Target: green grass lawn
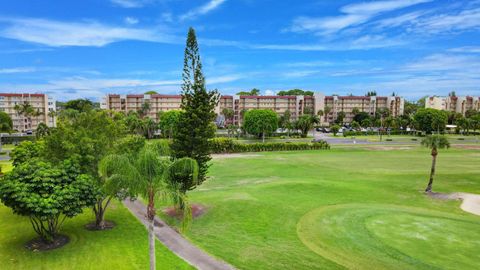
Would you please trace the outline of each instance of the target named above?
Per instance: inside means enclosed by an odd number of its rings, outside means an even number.
[[[84,229],[84,225],[92,221],[94,217],[89,209],[85,209],[85,213],[65,222],[62,232],[70,237],[70,243],[59,249],[43,252],[28,251],[24,246],[26,242],[36,237],[28,219],[20,216],[14,215],[10,209],[0,204],[0,270],[42,269],[52,270],[59,269],[148,269],[149,264],[147,230],[122,204],[115,202],[107,212],[106,218],[113,221],[118,225],[114,229],[106,231],[89,231]],[[157,269],[194,269],[185,262],[179,258],[157,241],[156,246]]]
[[[461,211],[459,201],[444,201],[428,198],[422,191],[427,183],[431,160],[429,149],[406,147],[395,150],[375,149],[363,147],[333,149],[328,151],[260,153],[246,157],[214,159],[211,169],[211,179],[190,194],[191,201],[205,205],[208,210],[203,216],[195,220],[187,234],[190,239],[208,252],[242,269],[480,269],[480,217]],[[465,192],[480,193],[480,154],[478,150],[449,149],[440,151],[434,190],[440,192]]]

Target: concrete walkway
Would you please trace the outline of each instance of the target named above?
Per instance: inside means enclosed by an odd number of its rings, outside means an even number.
[[[220,260],[215,258],[198,248],[169,226],[159,218],[155,216],[155,235],[165,246],[178,256],[196,268],[202,270],[232,270],[236,268]],[[127,199],[122,202],[147,228],[148,224],[146,214],[146,206],[138,200],[132,201]]]

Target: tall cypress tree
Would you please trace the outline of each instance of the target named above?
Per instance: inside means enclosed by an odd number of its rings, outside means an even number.
[[[199,166],[199,183],[203,182],[206,178],[207,171],[209,166],[208,163],[211,160],[209,146],[209,140],[215,136],[215,126],[213,122],[216,116],[214,110],[216,104],[217,106],[219,95],[217,90],[207,91],[205,84],[205,79],[202,72],[202,66],[200,58],[198,45],[194,29],[190,28],[188,34],[185,51],[183,72],[182,97],[182,108],[184,112],[181,115],[174,135],[172,147],[173,154],[176,158],[189,157],[195,159]],[[194,188],[197,183],[193,183],[191,177],[178,175],[176,178],[181,185],[181,190],[185,192]]]

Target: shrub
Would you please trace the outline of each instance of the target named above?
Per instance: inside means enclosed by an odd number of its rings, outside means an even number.
[[[324,141],[320,141],[312,143],[296,142],[275,142],[259,143],[247,144],[239,143],[231,139],[223,138],[217,138],[210,140],[210,145],[211,153],[230,153],[253,152],[278,151],[312,150],[331,149],[328,143]]]

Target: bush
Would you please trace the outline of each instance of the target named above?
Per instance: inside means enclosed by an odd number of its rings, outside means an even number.
[[[2,138],[1,139],[3,144],[18,144],[24,141],[35,141],[35,136],[31,135],[27,135],[29,136],[2,136]]]
[[[331,149],[328,143],[324,141],[314,142],[315,143],[293,142],[275,142],[259,143],[247,144],[239,143],[231,139],[225,138],[216,138],[211,140],[210,141],[210,145],[211,153],[232,153],[253,152],[276,151],[284,151],[307,150],[314,150]]]
[[[465,138],[458,138],[458,140],[465,140]]]
[[[392,141],[394,140],[389,138],[387,139],[385,140],[387,141]]]

